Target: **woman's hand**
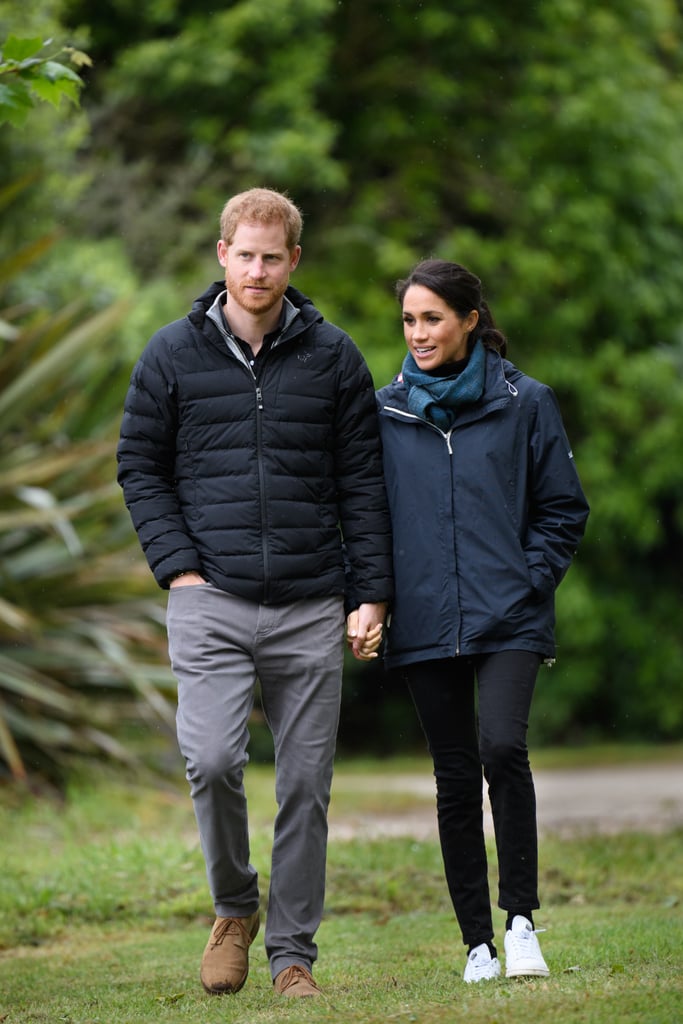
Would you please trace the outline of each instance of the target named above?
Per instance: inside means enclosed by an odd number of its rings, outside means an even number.
[[[347,617],[346,637],[347,645],[357,660],[371,660],[378,657],[378,652],[383,636],[383,622],[386,612],[386,603],[374,604],[366,603],[350,613]]]

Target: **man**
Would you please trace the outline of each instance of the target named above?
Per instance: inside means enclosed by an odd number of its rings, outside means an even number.
[[[288,284],[300,258],[301,213],[287,197],[268,189],[253,189],[233,197],[223,209],[217,255],[226,275],[197,300],[188,316],[161,329],[150,340],[133,372],[121,429],[118,478],[146,557],[160,587],[169,588],[167,622],[171,663],[178,682],[177,727],[217,917],[202,959],[200,979],[209,993],[235,993],[244,985],[248,972],[248,948],[259,928],[258,874],[251,864],[243,778],[255,684],[259,680],[264,714],[274,738],[277,804],[265,940],[275,992],[287,996],[316,996],[320,991],[310,972],[318,954],[314,938],[323,910],[329,801],[341,690],[345,585],[350,581],[358,614],[350,644],[358,659],[374,657],[391,588],[390,527],[384,489],[372,379],[359,351],[345,332],[325,321],[309,299]]]

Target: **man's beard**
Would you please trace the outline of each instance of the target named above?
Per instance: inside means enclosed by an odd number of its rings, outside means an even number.
[[[244,286],[260,287],[257,283],[245,281],[237,282],[226,272],[226,286],[229,294],[233,301],[244,310],[253,314],[263,314],[268,312],[279,303],[287,288],[287,282],[277,286],[267,285],[265,291],[258,295],[251,294]]]

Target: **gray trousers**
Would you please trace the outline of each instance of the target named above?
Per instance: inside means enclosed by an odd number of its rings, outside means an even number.
[[[264,714],[274,739],[276,813],[265,937],[272,978],[294,962],[310,968],[318,953],[314,938],[323,913],[327,841],[327,822],[341,694],[344,613],[342,597],[301,601],[286,605],[264,606],[235,597],[207,584],[171,588],[167,616],[170,660],[178,683],[177,735],[186,770],[216,915],[224,917],[250,915],[259,908],[258,876],[251,860],[243,771],[248,759],[248,722],[253,706],[256,681],[260,683]]]

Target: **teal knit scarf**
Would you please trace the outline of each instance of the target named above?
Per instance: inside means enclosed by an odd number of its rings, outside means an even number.
[[[436,377],[419,369],[412,355],[408,353],[404,360],[402,370],[403,379],[408,389],[408,406],[410,411],[431,423],[443,431],[447,431],[453,426],[459,408],[475,403],[482,395],[485,382],[486,356],[482,342],[477,340],[465,369],[459,373],[441,377]]]

